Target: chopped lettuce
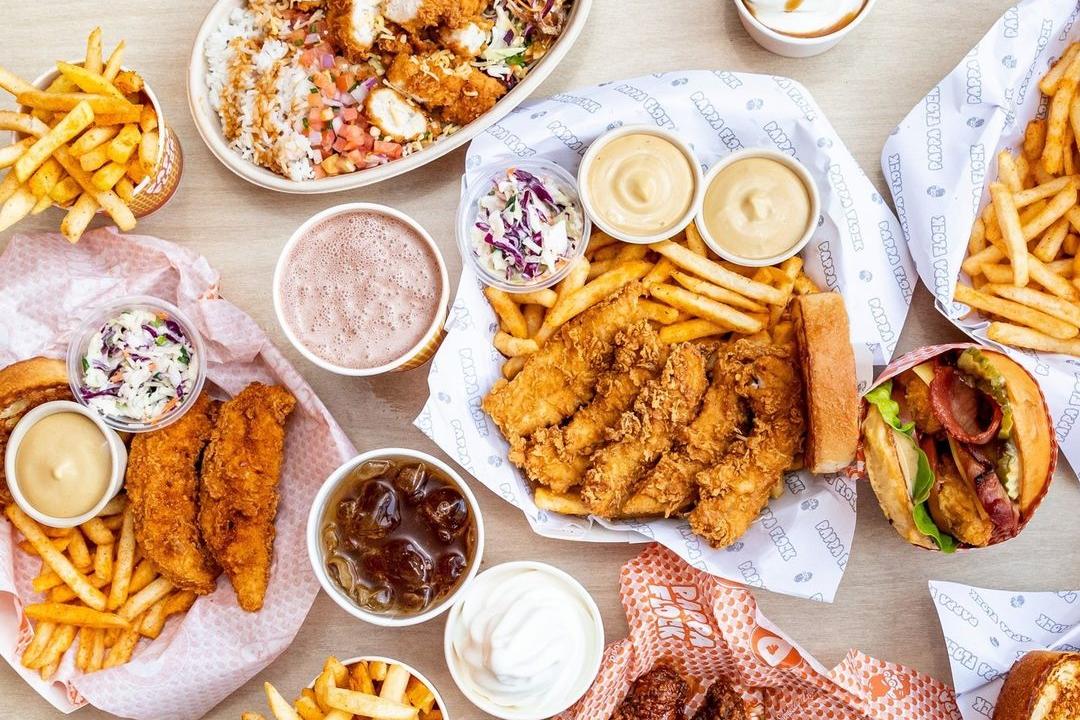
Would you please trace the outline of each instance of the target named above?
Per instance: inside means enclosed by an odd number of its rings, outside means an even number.
[[[918,457],[915,480],[912,490],[913,518],[918,530],[932,539],[943,552],[952,554],[956,549],[956,542],[952,537],[939,529],[930,514],[927,503],[935,478],[927,457],[914,438],[914,422],[902,423],[899,416],[900,408],[898,403],[892,399],[892,382],[888,381],[867,393],[865,398],[878,409],[884,421],[899,433],[907,437],[916,449]]]

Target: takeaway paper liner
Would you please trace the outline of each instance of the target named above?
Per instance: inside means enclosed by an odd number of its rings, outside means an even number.
[[[903,233],[924,284],[934,293],[938,310],[977,341],[999,348],[1026,367],[1045,389],[1058,441],[1072,466],[1080,466],[1080,429],[1074,428],[1080,415],[1080,374],[1076,358],[999,346],[985,338],[986,321],[978,315],[963,319],[967,307],[953,302],[953,292],[975,216],[987,202],[986,182],[996,176],[996,155],[1001,148],[1017,148],[1028,120],[1036,116],[1045,117],[1046,108],[1037,83],[1054,59],[1078,36],[1076,22],[1080,13],[1080,2],[1060,0],[1024,0],[1007,11],[952,72],[944,78],[902,122],[887,141],[882,153],[882,169],[890,187]]]
[[[816,233],[803,253],[807,273],[822,287],[843,293],[849,314],[862,388],[869,386],[874,366],[890,360],[908,309],[914,278],[897,222],[804,87],[789,78],[726,72],[677,71],[585,88],[521,106],[471,143],[466,162],[466,180],[475,182],[483,168],[535,157],[555,162],[573,173],[590,142],[609,128],[625,123],[651,123],[679,131],[693,145],[699,160],[710,165],[733,151],[754,146],[774,148],[797,157],[815,178],[822,198],[823,215]],[[785,496],[772,502],[742,540],[726,550],[715,550],[690,532],[687,521],[611,522],[555,515],[538,510],[523,476],[507,462],[507,445],[481,407],[482,398],[500,375],[502,359],[491,344],[498,325],[475,275],[465,268],[448,322],[448,333],[429,371],[430,398],[414,423],[483,484],[522,510],[536,533],[549,537],[597,542],[657,540],[700,569],[753,586],[831,602],[846,565],[855,526],[855,484],[840,476],[815,477],[805,473],[789,474]]]
[[[1005,676],[1014,662],[1031,650],[1080,651],[1080,591],[1031,592],[985,589],[949,582],[930,581],[929,587],[941,624],[949,657],[959,710],[965,720],[987,720],[991,718]]]
[[[961,350],[971,347],[980,347],[974,343],[955,343],[923,347],[909,352],[894,361],[883,370],[870,389],[878,386],[907,370],[951,350]],[[1048,480],[1039,499],[1035,503],[1027,517],[1021,520],[1020,532],[1035,514],[1049,489],[1052,481],[1058,458],[1058,445],[1056,436],[1051,432],[1051,460],[1048,472]],[[1040,393],[1049,424],[1053,427],[1053,422],[1045,395],[1040,384]],[[957,552],[975,550],[980,548],[959,548]],[[864,466],[858,469],[867,481]],[[1036,379],[1029,370],[1025,369],[1029,376]],[[863,406],[864,412],[866,405],[864,401]],[[991,545],[999,544],[1005,540]],[[990,349],[996,350],[996,346]]]
[[[206,342],[207,377],[219,394],[235,394],[252,381],[283,384],[297,397],[298,405],[288,421],[274,561],[265,606],[258,614],[239,610],[230,582],[223,576],[213,594],[200,598],[183,618],[169,621],[157,641],[140,643],[131,663],[85,676],[76,669],[69,651],[53,681],[45,682],[19,663],[20,651],[31,638],[30,625],[22,616],[19,608],[38,599],[29,587],[41,561],[15,548],[16,533],[5,518],[0,525],[0,654],[34,689],[61,711],[69,712],[87,703],[111,713],[141,720],[180,720],[200,717],[284,651],[300,627],[319,589],[309,567],[304,538],[308,507],[322,479],[356,451],[320,400],[247,314],[218,295],[218,275],[201,256],[155,237],[120,235],[108,228],[89,232],[73,247],[60,234],[14,235],[0,260],[0,367],[39,354],[62,357],[66,349],[66,335],[76,329],[82,311],[103,301],[130,294],[152,294],[176,304],[192,321]]]
[[[633,681],[661,661],[676,667],[691,684],[691,709],[696,709],[710,684],[721,677],[737,687],[759,720],[960,720],[952,690],[942,683],[903,666],[881,661],[852,650],[838,666],[829,671],[760,613],[750,590],[691,568],[670,551],[654,544],[622,568],[621,596],[630,630],[629,637],[608,646],[597,680],[581,700],[556,720],[592,720],[609,717],[626,695]]]

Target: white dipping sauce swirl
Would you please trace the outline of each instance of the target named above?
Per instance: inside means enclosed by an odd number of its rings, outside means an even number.
[[[461,680],[477,694],[500,708],[511,711],[540,709],[567,697],[590,671],[597,640],[594,614],[574,588],[557,575],[536,569],[510,566],[492,569],[478,578],[463,601],[454,626],[450,631],[452,657]]]

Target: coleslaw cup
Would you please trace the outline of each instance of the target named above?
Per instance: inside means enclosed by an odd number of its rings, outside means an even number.
[[[553,162],[539,158],[484,167],[476,173],[476,180],[470,184],[466,173],[462,178],[462,189],[457,215],[457,242],[463,263],[471,267],[483,283],[510,293],[524,293],[548,288],[560,282],[570,271],[575,260],[584,255],[591,234],[592,224],[581,200],[577,180],[570,172]],[[506,172],[510,168],[519,168],[530,172],[544,179],[552,179],[561,184],[582,214],[582,236],[577,245],[565,258],[561,267],[530,282],[517,283],[511,282],[486,267],[473,249],[470,237],[473,224],[477,215],[478,203],[490,190],[492,181]]]

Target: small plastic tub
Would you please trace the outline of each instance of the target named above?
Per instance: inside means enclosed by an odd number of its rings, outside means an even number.
[[[512,293],[521,293],[535,291],[551,287],[560,281],[569,273],[574,261],[585,253],[591,231],[591,223],[581,199],[577,181],[573,175],[557,164],[544,160],[533,159],[518,162],[488,166],[480,170],[475,181],[469,185],[466,176],[462,178],[462,193],[457,215],[457,240],[463,263],[471,267],[484,284]],[[478,202],[492,190],[493,183],[511,170],[521,170],[536,176],[547,188],[555,184],[573,204],[581,218],[581,232],[578,241],[559,262],[553,271],[546,272],[529,280],[516,281],[507,279],[505,275],[488,266],[475,248],[473,233],[479,209]]]
[[[781,33],[769,27],[757,19],[746,4],[745,0],[733,0],[743,26],[752,39],[765,49],[778,55],[793,58],[803,58],[815,56],[830,50],[852,31],[869,15],[877,0],[867,0],[856,16],[849,22],[837,30],[819,36],[805,37]]]
[[[68,348],[67,365],[70,386],[73,394],[79,403],[98,412],[106,425],[120,432],[146,432],[160,429],[173,423],[186,413],[203,388],[206,375],[206,354],[203,340],[191,321],[173,304],[152,296],[128,296],[98,307],[90,312],[72,338]],[[190,385],[184,391],[184,396],[177,405],[152,421],[147,421],[125,416],[108,414],[92,406],[83,378],[84,366],[88,347],[94,335],[110,320],[129,310],[146,310],[168,319],[175,323],[193,348],[189,364],[194,372]]]

